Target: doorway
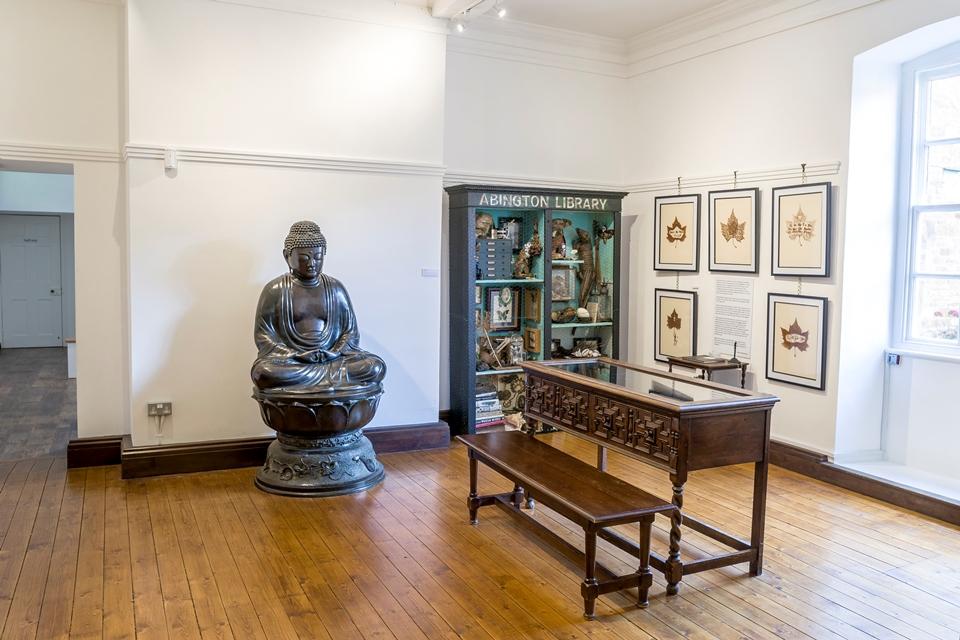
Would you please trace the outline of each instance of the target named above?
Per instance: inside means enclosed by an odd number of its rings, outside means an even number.
[[[69,375],[67,344],[75,341],[75,310],[73,184],[72,165],[2,161],[0,165],[0,461],[64,455],[69,441],[77,436],[76,379]]]
[[[0,215],[0,345],[4,348],[63,347],[62,290],[60,220],[58,216],[11,215]]]

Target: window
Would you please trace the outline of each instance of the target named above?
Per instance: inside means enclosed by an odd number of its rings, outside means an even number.
[[[909,161],[907,179],[902,180],[905,210],[904,223],[901,227],[904,283],[901,293],[903,315],[899,324],[903,341],[935,348],[960,349],[960,54],[955,53],[950,64],[944,64],[942,55],[923,58],[905,67],[905,120],[904,135],[911,144],[903,146]]]

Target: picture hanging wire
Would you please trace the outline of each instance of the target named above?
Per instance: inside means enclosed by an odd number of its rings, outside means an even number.
[[[681,177],[678,177],[677,180],[677,190],[678,196],[681,192]]]
[[[801,166],[801,184],[806,184],[807,180],[806,171],[806,163],[802,163]]]
[[[736,169],[733,173],[733,188],[736,189],[737,187],[737,176],[738,172]]]
[[[797,295],[801,295],[802,293],[802,277],[798,277],[797,288]]]
[[[680,284],[680,273],[678,270],[676,273],[675,271],[676,279],[676,284],[675,286],[676,290],[679,290]]]

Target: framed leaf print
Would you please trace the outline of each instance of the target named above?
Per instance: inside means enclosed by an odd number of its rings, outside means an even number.
[[[675,290],[655,289],[655,345],[654,356],[657,361],[666,362],[669,356],[680,357],[696,355],[697,320],[697,292]]]
[[[822,390],[825,386],[827,312],[828,302],[826,298],[806,296],[769,293],[768,298],[768,312],[766,377],[769,379]]]
[[[698,272],[699,265],[700,193],[688,195],[664,196],[655,197],[654,270]]]
[[[831,206],[831,183],[814,183],[776,188],[772,189],[773,212],[772,275],[812,277],[829,277],[830,261]]]
[[[758,239],[759,209],[759,189],[755,188],[713,191],[708,193],[708,267],[710,271],[758,273],[759,244]]]

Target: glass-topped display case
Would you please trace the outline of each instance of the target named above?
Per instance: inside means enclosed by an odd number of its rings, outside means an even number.
[[[588,356],[617,356],[622,348],[619,317],[620,293],[618,288],[623,239],[619,231],[621,203],[624,193],[577,191],[550,191],[492,186],[462,185],[446,189],[449,195],[450,407],[449,423],[454,434],[519,427],[522,421],[523,389],[521,362]]]

